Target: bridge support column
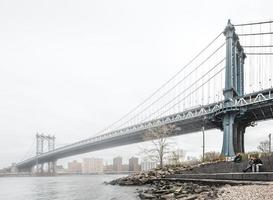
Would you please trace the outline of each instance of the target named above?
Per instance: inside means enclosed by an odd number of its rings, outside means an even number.
[[[35,175],[37,173],[36,169],[36,165],[33,165],[31,168],[31,174]]]
[[[244,94],[244,63],[245,55],[243,51],[243,48],[240,44],[239,39],[236,33],[233,25],[229,21],[224,31],[224,35],[226,36],[226,56],[225,79],[225,87],[223,92],[225,100],[224,101],[224,109],[222,113],[223,138],[222,155],[229,157],[233,156],[239,152],[244,152],[244,135],[245,129],[236,118],[237,114],[240,114],[240,110],[235,106],[236,98]]]
[[[57,174],[57,160],[53,161],[53,173],[54,175]]]
[[[236,123],[234,127],[233,134],[233,138],[234,152],[237,153],[244,153],[244,138],[245,130],[245,126],[241,125],[237,123]]]
[[[37,174],[42,174],[44,170],[43,169],[44,165],[42,164],[37,164],[36,167],[36,174],[39,175]]]
[[[224,134],[223,138],[222,155],[229,157],[233,156],[237,153],[244,153],[244,140],[245,126],[240,124],[241,123],[235,122],[236,113],[229,113],[225,115],[223,119],[223,128]]]
[[[57,161],[55,159],[54,161],[50,161],[46,164],[48,164],[48,172],[47,170],[48,175],[55,175],[56,173],[56,165]]]
[[[222,152],[221,154],[228,157],[232,156],[235,154],[234,151],[234,134],[233,136],[234,130],[234,124],[235,114],[231,113],[228,113],[224,116],[223,121],[223,141]]]

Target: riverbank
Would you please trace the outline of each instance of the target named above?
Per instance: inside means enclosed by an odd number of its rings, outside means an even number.
[[[116,179],[109,182],[108,184],[114,185],[125,186],[147,186],[148,188],[143,190],[139,190],[138,193],[139,198],[143,200],[148,199],[182,199],[186,200],[195,199],[216,199],[219,195],[219,190],[220,184],[205,184],[189,182],[185,182],[164,180],[165,177],[172,174],[179,173],[183,171],[192,170],[191,166],[171,166],[160,169],[160,168],[155,169],[145,172],[140,172],[133,175],[128,176]]]
[[[146,172],[140,172],[133,175],[128,176],[119,178],[111,181],[107,184],[123,186],[145,186],[146,189],[138,190],[138,197],[143,200],[149,199],[158,200],[173,200],[177,199],[182,200],[192,200],[196,199],[200,200],[215,199],[229,200],[234,199],[267,199],[272,199],[273,193],[273,188],[273,184],[266,182],[240,181],[233,180],[219,181],[214,180],[208,181],[201,181],[193,182],[192,180],[188,181],[168,178],[169,175],[176,174],[181,174],[186,173],[193,170],[193,168],[188,166],[182,166],[178,167],[165,167],[161,169],[157,168]]]

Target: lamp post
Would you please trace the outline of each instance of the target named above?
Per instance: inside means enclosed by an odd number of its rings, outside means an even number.
[[[269,135],[269,153],[271,153],[271,132]]]
[[[204,163],[205,159],[205,129],[204,124],[203,122],[202,131],[203,140],[202,151],[203,149],[202,155],[202,159]]]

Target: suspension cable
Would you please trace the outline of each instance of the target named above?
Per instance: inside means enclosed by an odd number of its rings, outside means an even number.
[[[225,45],[225,41],[223,44],[219,46],[216,50],[205,59],[196,67],[190,72],[181,80],[168,90],[162,95],[150,104],[143,109],[138,113],[119,126],[116,128],[118,129],[129,122],[130,121],[134,119],[149,108],[160,100],[169,93],[180,84],[192,74],[205,63],[214,55]]]
[[[202,87],[207,83],[213,78],[220,73],[226,68],[224,67],[222,68],[216,73],[201,85],[198,87],[193,91],[191,92],[195,92]],[[167,112],[171,109],[173,109],[171,108],[175,106],[180,103],[182,103],[180,102],[187,98],[190,94],[189,94],[183,98],[171,107],[166,110],[162,113],[159,115],[161,116]]]
[[[124,115],[119,119],[108,126],[95,134],[96,135],[102,133],[112,127],[116,124],[124,119],[140,107],[144,104],[156,94],[163,88],[168,84],[182,72],[191,64],[205,51],[222,35],[222,32],[221,32],[207,45],[198,53],[185,65],[177,72],[170,78],[157,89],[150,95],[139,104],[127,113]]]
[[[204,74],[192,84],[185,89],[181,92],[175,97],[171,100],[162,106],[158,109],[143,120],[144,121],[148,118],[152,116],[154,114],[159,111],[163,108],[168,105],[183,94],[183,93],[187,91],[198,82],[207,75],[218,66],[227,58],[224,58],[219,62],[212,68]],[[210,80],[215,76],[213,76],[208,79],[209,80]],[[205,82],[203,83],[205,83],[209,82],[207,81]],[[181,101],[182,100],[178,101],[181,102]],[[177,104],[178,103],[174,104],[177,105]],[[189,96],[188,94],[187,96]]]
[[[35,144],[36,139],[35,138],[29,148],[25,154],[21,159],[20,161],[26,160],[24,159],[27,158],[30,153],[32,149],[34,144]]]
[[[190,88],[197,82],[200,80],[204,80],[203,79],[208,73],[214,69],[226,59],[224,58],[211,69],[205,74],[201,77],[194,83],[179,94],[174,98],[170,101],[172,101],[179,97],[182,93]],[[221,70],[211,77],[206,81],[198,87],[196,88],[195,89],[193,92],[197,90],[204,85],[213,78],[224,69],[225,69],[225,67],[221,69]],[[141,121],[140,123],[142,123],[152,115],[160,110],[164,107],[165,107],[166,104],[164,105],[160,108]],[[68,145],[70,146],[74,144],[76,144],[82,142],[87,141],[91,138],[87,138],[88,139],[82,140],[81,141]],[[189,94],[186,96],[177,103],[171,107],[171,108],[175,106],[183,100],[191,94]],[[99,136],[95,136],[96,137],[100,137]],[[166,103],[168,104],[171,102]],[[94,136],[93,136],[92,138],[94,138]],[[60,147],[63,148],[65,147]]]
[[[250,23],[238,24],[232,25],[235,26],[243,26],[256,25],[262,24],[273,23],[273,22],[271,19],[270,21],[266,21],[258,22]]]

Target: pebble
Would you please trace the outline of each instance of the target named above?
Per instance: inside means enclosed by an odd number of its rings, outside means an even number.
[[[239,186],[225,187],[221,188],[221,192],[219,195],[218,200],[264,200],[272,200],[273,198],[273,183],[271,183],[267,185],[247,185]]]

